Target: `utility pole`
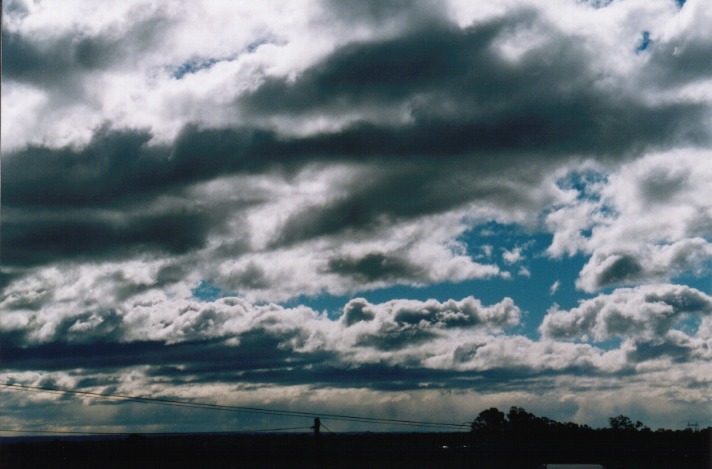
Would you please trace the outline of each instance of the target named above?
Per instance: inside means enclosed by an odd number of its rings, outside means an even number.
[[[316,417],[314,419],[314,423],[313,427],[314,433],[315,438],[318,438],[320,435],[320,429],[321,425],[320,418]]]
[[[696,432],[699,430],[699,426],[698,422],[690,423],[689,421],[687,424],[687,427],[691,429],[692,431]]]

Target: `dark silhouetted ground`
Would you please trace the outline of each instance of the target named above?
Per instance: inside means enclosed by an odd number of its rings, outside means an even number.
[[[137,435],[100,439],[59,438],[47,440],[7,438],[0,440],[0,468],[119,468],[130,467],[183,468],[302,467],[355,468],[536,468],[545,463],[599,463],[608,469],[625,468],[711,468],[710,449],[712,434],[709,429],[697,432],[685,431],[633,431],[595,430],[577,427],[517,431],[510,429],[493,432],[488,429],[480,429],[471,433],[355,434],[323,434],[318,440],[312,434],[294,434],[142,436]]]

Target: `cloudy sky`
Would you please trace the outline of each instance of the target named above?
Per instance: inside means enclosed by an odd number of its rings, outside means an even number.
[[[10,0],[2,3],[2,265],[0,273],[0,361],[2,382],[247,406],[459,423],[473,419],[483,408],[521,406],[538,415],[597,426],[622,413],[653,427],[683,428],[689,420],[712,425],[712,28],[712,5],[708,0],[296,1],[70,1]],[[0,428],[111,431],[241,430],[286,423],[277,417],[159,407],[4,390]],[[379,431],[385,428],[335,421],[329,428]]]

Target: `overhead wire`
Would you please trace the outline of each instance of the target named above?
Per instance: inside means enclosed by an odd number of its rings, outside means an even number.
[[[108,432],[86,431],[55,430],[37,429],[33,430],[25,429],[0,429],[0,433],[20,433],[25,434],[29,433],[52,434],[63,434],[86,435],[126,435],[128,432]]]
[[[125,432],[95,431],[65,430],[31,429],[0,429],[0,433],[17,433],[26,434],[30,433],[49,434],[63,434],[86,435],[117,435],[124,436],[128,434],[132,434],[152,436],[165,435],[188,435],[205,434],[209,435],[230,434],[241,434],[260,433],[310,429],[313,427],[307,426],[298,426],[296,427],[270,428],[264,429],[244,429],[239,431],[217,432]]]
[[[332,430],[331,430],[322,422],[320,422],[320,426],[326,429],[329,433],[333,433]]]
[[[318,416],[334,420],[387,425],[394,425],[427,428],[437,428],[462,429],[470,426],[466,424],[461,424],[385,418],[356,416],[352,415],[272,409],[257,407],[226,405],[161,398],[128,395],[109,393],[100,393],[88,391],[69,390],[37,386],[25,385],[17,383],[0,383],[0,386],[10,389],[31,392],[43,392],[79,396],[84,396],[103,399],[128,401],[149,404],[238,412],[254,413],[287,417],[307,417],[311,418]]]

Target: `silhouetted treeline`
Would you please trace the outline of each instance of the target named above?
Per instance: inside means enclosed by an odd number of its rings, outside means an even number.
[[[161,436],[139,435],[99,439],[57,438],[50,440],[0,438],[0,468],[114,468],[133,467],[182,468],[204,467],[221,468],[261,467],[406,468],[538,468],[547,463],[597,463],[608,469],[627,468],[711,468],[710,445],[712,441],[712,427],[701,430],[651,430],[640,422],[634,422],[625,416],[611,417],[609,428],[597,429],[572,423],[562,423],[543,417],[538,417],[518,407],[513,407],[506,413],[493,408],[482,411],[472,423],[471,432],[449,433],[322,433],[320,437],[305,433],[280,434],[170,435]]]
[[[481,412],[471,424],[475,454],[488,455],[492,462],[491,467],[532,467],[529,462],[550,463],[598,463],[609,469],[628,468],[712,468],[710,449],[712,442],[712,428],[706,428],[700,431],[664,429],[653,431],[641,422],[633,422],[629,417],[622,415],[609,418],[609,428],[597,429],[569,422],[563,423],[544,417],[539,417],[519,407],[512,407],[506,414],[494,407]]]

